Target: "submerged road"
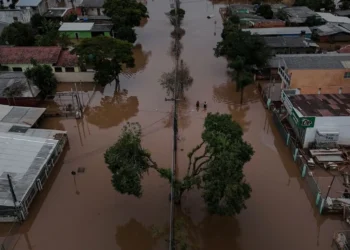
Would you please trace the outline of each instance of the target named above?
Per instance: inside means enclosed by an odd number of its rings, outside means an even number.
[[[169,184],[152,171],[144,180],[144,196],[140,199],[118,194],[112,187],[110,180],[111,176],[103,160],[103,152],[117,140],[122,125],[127,121],[138,121],[143,127],[143,145],[150,150],[158,165],[170,168],[172,148],[171,103],[165,102],[166,92],[159,84],[161,73],[171,71],[175,63],[169,53],[172,40],[170,34],[172,28],[164,13],[169,10],[169,1],[154,0],[148,2],[150,18],[146,24],[137,30],[139,44],[135,50],[136,66],[121,76],[122,92],[103,95],[103,90],[96,92],[84,118],[80,120],[53,118],[45,120],[43,126],[47,128],[67,130],[69,135],[69,147],[64,159],[56,168],[48,183],[44,187],[45,191],[38,196],[30,210],[30,217],[12,237],[16,240],[15,250],[158,250],[167,248],[169,204],[168,200]],[[182,59],[188,66],[194,82],[179,105],[179,174],[184,173],[187,163],[186,154],[199,142],[206,111],[195,111],[196,100],[209,103],[207,112],[230,113],[244,128],[245,138],[255,148],[255,155],[245,168],[246,179],[252,186],[252,196],[246,203],[247,209],[235,217],[209,216],[198,191],[193,191],[185,195],[181,209],[177,210],[176,216],[185,218],[193,241],[201,249],[240,250],[281,249],[285,250],[306,249],[330,250],[332,234],[344,226],[337,217],[321,216],[312,208],[313,201],[305,194],[306,185],[302,182],[300,175],[271,120],[260,101],[257,89],[252,85],[245,90],[244,105],[239,105],[240,97],[226,72],[226,60],[213,56],[213,49],[220,38],[222,23],[218,10],[220,6],[207,1],[184,0],[182,6],[186,11],[183,27],[186,33],[181,42],[183,46]],[[71,172],[79,167],[85,168],[85,173],[77,174],[75,186]],[[212,14],[216,16],[212,19],[205,18]]]

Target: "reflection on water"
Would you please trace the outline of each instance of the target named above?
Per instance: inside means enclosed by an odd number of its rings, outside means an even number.
[[[138,44],[134,46],[133,50],[133,54],[135,61],[135,66],[132,68],[123,68],[123,72],[122,75],[130,76],[139,72],[142,72],[146,67],[152,54],[152,52],[151,51],[147,51],[147,52],[142,49],[142,45],[140,44]]]
[[[121,122],[126,121],[132,117],[137,115],[138,111],[139,102],[137,96],[128,96],[128,91],[124,89],[120,92],[116,92],[113,97],[103,96],[99,93],[94,94],[96,99],[98,94],[100,95],[100,105],[92,107],[88,107],[85,112],[86,120],[90,123],[95,125],[101,128],[107,128],[115,126],[118,126]]]

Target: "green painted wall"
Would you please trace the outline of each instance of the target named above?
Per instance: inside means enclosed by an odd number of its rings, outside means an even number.
[[[110,34],[110,32],[104,32],[104,36],[108,37],[112,36]]]
[[[72,39],[76,39],[76,35],[74,34],[78,33],[79,39],[82,38],[82,39],[85,38],[91,38],[92,36],[91,37],[91,32],[89,31],[64,31],[66,32],[61,32],[66,34]]]

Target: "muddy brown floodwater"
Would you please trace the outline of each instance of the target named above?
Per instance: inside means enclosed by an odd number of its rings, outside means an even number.
[[[15,250],[148,250],[167,249],[166,234],[168,225],[169,205],[168,201],[169,185],[152,172],[143,180],[144,193],[141,199],[119,194],[113,190],[110,181],[111,176],[104,163],[103,152],[117,140],[122,125],[127,121],[137,121],[143,126],[143,143],[151,152],[158,165],[170,168],[171,160],[171,103],[165,102],[166,92],[160,85],[158,81],[162,73],[170,71],[175,64],[169,54],[171,27],[164,13],[170,9],[167,1],[155,0],[148,2],[150,18],[144,27],[137,29],[139,44],[135,51],[137,68],[127,71],[121,78],[122,91],[113,95],[102,95],[103,91],[96,91],[84,119],[80,120],[56,118],[45,119],[43,127],[68,130],[69,144],[64,159],[55,169],[48,183],[31,208],[29,218],[13,237],[16,241]],[[189,68],[194,81],[190,89],[185,93],[186,99],[180,103],[179,174],[185,169],[187,152],[198,143],[206,112],[194,109],[196,100],[208,102],[208,112],[230,113],[244,128],[246,140],[252,144],[256,152],[252,160],[245,167],[246,178],[253,188],[252,196],[247,202],[247,209],[234,218],[211,216],[207,213],[199,192],[195,191],[186,194],[182,207],[176,215],[185,219],[198,246],[202,249],[238,250],[271,249],[293,250],[298,249],[330,249],[332,232],[343,228],[338,218],[319,216],[312,206],[313,202],[306,194],[305,187],[287,149],[271,122],[271,118],[262,105],[256,88],[253,84],[245,90],[245,105],[239,106],[240,94],[235,92],[235,85],[228,79],[225,59],[213,57],[213,49],[220,38],[222,24],[218,12],[219,6],[207,1],[185,0],[181,6],[187,11],[183,24],[186,34],[181,40],[183,47],[182,58]],[[86,172],[77,175],[75,187],[71,171],[83,166]],[[164,232],[165,237],[154,238],[154,228]],[[211,14],[216,14],[213,19],[205,18]]]

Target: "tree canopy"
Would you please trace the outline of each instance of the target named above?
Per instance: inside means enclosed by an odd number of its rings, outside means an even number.
[[[134,67],[134,61],[132,49],[132,44],[126,41],[121,40],[108,37],[100,36],[82,40],[80,44],[76,45],[73,52],[80,56],[79,57],[80,63],[87,65],[93,65],[95,72],[94,80],[102,86],[111,83],[114,79],[119,89],[119,75],[122,70],[123,63],[128,67]]]
[[[263,4],[259,6],[256,12],[260,15],[266,19],[272,19],[273,17],[273,12],[270,5],[268,4]]]
[[[31,61],[33,67],[29,68],[25,71],[25,76],[33,82],[33,84],[37,86],[41,91],[41,95],[44,97],[49,94],[51,94],[55,92],[57,85],[57,81],[54,76],[52,69],[49,65],[39,64],[34,60]]]
[[[14,22],[9,25],[9,26],[5,27],[1,34],[1,43],[6,44],[18,46],[30,46],[34,45],[35,41],[34,34],[33,30],[30,24],[26,24],[18,22]]]
[[[244,201],[250,197],[251,188],[249,184],[245,182],[243,170],[244,164],[250,160],[254,152],[251,146],[242,139],[243,131],[239,124],[233,121],[231,115],[218,113],[214,114],[209,113],[206,118],[204,124],[204,130],[202,134],[202,142],[192,149],[188,154],[188,162],[186,174],[182,179],[176,179],[174,184],[175,194],[174,200],[179,203],[184,192],[192,189],[196,187],[202,190],[202,196],[207,206],[210,213],[222,215],[231,215],[238,214],[242,209],[246,208]],[[171,181],[171,173],[170,169],[161,168],[156,162],[152,160],[151,153],[141,145],[141,137],[142,133],[141,126],[137,123],[128,123],[123,129],[121,134],[117,142],[107,150],[104,156],[106,164],[112,173],[112,184],[117,191],[123,194],[133,195],[137,197],[141,197],[143,191],[141,182],[143,175],[152,169],[158,172],[161,177]]]
[[[105,0],[103,7],[105,9],[104,13],[112,19],[113,25],[113,29],[115,37],[119,39],[127,41],[133,43],[136,41],[136,34],[133,28],[140,25],[142,18],[147,18],[148,14],[147,7],[142,3],[135,0]]]
[[[323,8],[327,11],[334,11],[335,9],[335,5],[333,0],[297,0],[294,2],[294,6],[306,6],[311,9],[315,11],[320,11],[322,7]]]

